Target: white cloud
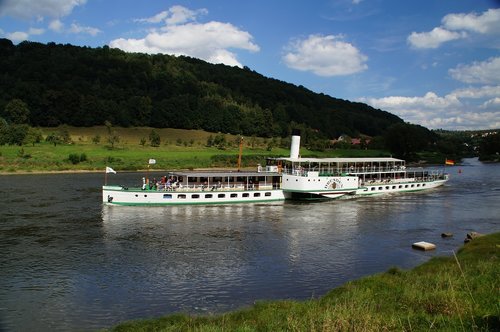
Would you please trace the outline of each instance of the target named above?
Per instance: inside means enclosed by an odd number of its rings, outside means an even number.
[[[489,108],[500,109],[500,97],[496,97],[496,98],[491,99],[485,102],[481,105],[482,108],[487,109]],[[500,121],[500,118],[496,119],[499,121]]]
[[[76,23],[72,23],[69,29],[68,30],[69,33],[78,34],[85,33],[83,34],[88,34],[92,36],[95,36],[102,31],[96,28],[86,26],[82,26]]]
[[[435,27],[432,31],[419,33],[415,32],[411,33],[407,40],[412,47],[417,48],[435,48],[439,47],[442,43],[458,39],[464,38],[468,35],[464,32],[461,33],[457,32],[449,31],[440,27]]]
[[[369,59],[364,55],[355,47],[351,43],[344,42],[342,36],[325,35],[309,35],[306,39],[293,41],[287,47],[287,52],[282,58],[288,67],[303,71],[309,71],[320,76],[339,76],[352,74],[366,70],[368,67],[365,62]]]
[[[180,6],[175,6],[166,11],[154,16],[156,18],[141,19],[141,22],[164,22],[164,26],[159,29],[151,30],[144,38],[134,39],[127,39],[121,38],[110,41],[109,45],[129,52],[160,53],[191,56],[205,60],[212,63],[222,63],[233,66],[243,66],[237,59],[237,55],[229,49],[240,49],[255,52],[260,51],[259,46],[253,42],[253,38],[248,32],[243,31],[231,24],[214,21],[206,23],[188,22],[196,19],[198,15],[207,14],[205,9],[193,11]]]
[[[50,30],[57,32],[62,32],[64,25],[59,19],[55,19],[50,22],[48,27],[49,27]]]
[[[87,26],[83,26],[77,23],[73,22],[70,26],[69,28],[66,28],[64,23],[60,20],[58,19],[54,19],[56,20],[53,20],[49,23],[48,28],[53,31],[59,33],[82,34],[88,34],[92,36],[96,36],[98,34],[102,32],[100,29],[92,27]]]
[[[475,32],[483,34],[490,33],[500,33],[500,9],[489,9],[482,14],[478,15],[476,13],[462,14],[450,14],[445,16],[442,20],[443,25],[447,28],[453,30],[466,30]]]
[[[420,97],[407,97],[397,96],[385,97],[378,99],[367,99],[368,103],[375,107],[385,109],[391,109],[408,110],[414,108],[418,108],[423,107],[427,109],[440,109],[460,105],[459,100],[453,95],[449,95],[445,97],[441,97],[437,96],[434,92],[427,92],[424,96]]]
[[[29,35],[27,32],[15,31],[17,32],[7,33],[6,32],[6,37],[14,42],[20,42],[28,39]]]
[[[369,104],[374,107],[388,111],[399,116],[408,122],[422,125],[429,128],[436,129],[466,130],[467,129],[491,129],[500,127],[500,111],[497,103],[499,100],[498,95],[487,102],[469,103],[462,103],[459,98],[482,98],[494,94],[496,90],[494,86],[487,89],[468,89],[458,90],[443,97],[438,96],[435,92],[429,92],[422,96],[411,97],[397,96],[393,96],[381,98],[361,98],[359,101]]]
[[[500,9],[489,9],[481,14],[472,13],[466,14],[462,13],[456,14],[448,14],[441,20],[442,26],[435,28],[429,32],[413,32],[408,36],[407,40],[410,45],[415,48],[436,48],[449,41],[466,38],[471,36],[466,32],[484,34],[500,34]]]
[[[484,86],[477,88],[472,88],[472,87],[454,90],[451,94],[457,97],[457,98],[461,98],[466,99],[464,98],[474,99],[489,98],[497,96],[500,96],[500,85],[496,86]]]
[[[45,29],[39,28],[30,28],[28,32],[29,35],[40,35],[44,33],[45,31]]]
[[[0,3],[0,16],[9,16],[24,19],[29,19],[35,17],[61,17],[69,15],[76,6],[84,5],[87,0],[2,0]]]
[[[136,19],[135,22],[150,23],[164,23],[168,25],[172,25],[181,24],[193,21],[195,21],[198,16],[205,15],[209,12],[205,9],[191,10],[185,7],[177,5],[172,7],[165,11],[163,11],[151,17],[147,18]]]
[[[475,62],[471,65],[460,65],[453,69],[449,69],[449,74],[455,79],[462,82],[468,83],[472,83],[491,84],[500,83],[500,57],[495,57],[482,62]]]
[[[39,35],[43,34],[46,30],[39,28],[30,28],[27,32],[23,31],[18,31],[10,33],[5,33],[5,37],[13,41],[14,42],[21,42],[29,39],[30,35]],[[0,34],[4,34],[3,31],[0,30]]]

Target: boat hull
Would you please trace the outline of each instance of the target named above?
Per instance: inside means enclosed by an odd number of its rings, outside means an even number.
[[[103,203],[109,205],[141,206],[158,206],[181,205],[212,204],[250,203],[267,202],[276,202],[283,201],[286,197],[281,189],[258,190],[248,190],[200,191],[167,191],[145,190],[131,188],[131,189],[119,186],[103,186]]]
[[[358,178],[354,176],[320,176],[318,172],[299,173],[295,174],[283,174],[282,181],[282,187],[286,197],[290,199],[305,200],[332,199],[338,198],[352,193],[356,191],[358,187]]]
[[[412,192],[427,190],[435,188],[441,186],[448,181],[448,177],[443,179],[428,181],[414,181],[408,182],[386,183],[370,184],[362,186],[352,194],[356,195],[375,195],[395,193]]]

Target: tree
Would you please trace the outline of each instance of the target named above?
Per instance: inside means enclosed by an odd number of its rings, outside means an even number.
[[[428,147],[436,141],[436,134],[421,126],[407,123],[399,123],[390,127],[386,133],[384,138],[388,149],[397,157],[411,161],[416,160],[417,157],[416,152],[420,151]]]
[[[0,125],[0,145],[6,144],[11,145],[17,145],[21,146],[28,132],[29,127],[25,124],[14,124],[10,125]]]
[[[496,133],[487,136],[483,138],[480,144],[480,154],[479,159],[483,161],[500,161],[500,133]]]
[[[154,129],[150,132],[149,137],[150,145],[153,147],[159,147],[160,145],[161,139],[159,134]]]
[[[43,135],[42,131],[38,128],[34,128],[30,127],[24,139],[24,142],[22,143],[28,144],[32,144],[34,147],[36,143],[40,143],[43,137]]]
[[[57,133],[51,133],[46,137],[46,141],[51,143],[55,146],[54,147],[58,145],[56,144],[62,144],[63,142],[63,140],[61,136]]]
[[[94,135],[96,136],[92,137],[92,140],[93,144],[97,144],[96,145],[100,143],[101,139],[101,136],[99,135]]]
[[[108,133],[107,142],[111,145],[111,149],[113,149],[115,144],[119,143],[120,139],[120,137],[113,128],[111,122],[107,121],[105,121],[105,125]]]
[[[15,124],[21,124],[28,123],[29,119],[30,113],[29,109],[26,103],[19,99],[12,99],[5,107],[3,114],[5,119],[10,123]]]

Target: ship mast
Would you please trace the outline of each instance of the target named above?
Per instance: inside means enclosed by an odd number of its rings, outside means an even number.
[[[243,143],[243,137],[240,137],[239,148],[238,165],[238,172],[240,172],[241,166],[242,157]]]

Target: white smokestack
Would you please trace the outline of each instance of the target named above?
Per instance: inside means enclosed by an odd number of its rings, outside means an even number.
[[[293,130],[292,133],[291,141],[290,156],[291,159],[297,159],[299,158],[300,142],[300,131],[298,130]]]

